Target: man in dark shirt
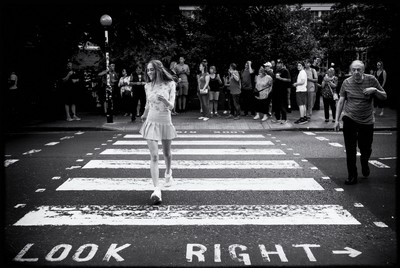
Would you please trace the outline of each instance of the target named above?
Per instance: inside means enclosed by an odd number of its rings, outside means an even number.
[[[140,102],[139,117],[143,115],[145,109],[146,101],[146,95],[144,87],[145,83],[144,76],[144,74],[142,70],[142,67],[138,64],[134,73],[132,73],[131,78],[130,84],[132,87],[133,100],[133,104],[131,113],[132,113],[131,121],[133,122],[136,120],[137,112],[138,102]]]
[[[254,106],[253,85],[254,70],[253,70],[251,66],[252,62],[248,60],[245,64],[245,69],[241,72],[242,84],[242,90],[241,95],[243,102],[243,103],[242,107],[244,112],[244,116],[250,115],[249,114],[249,113],[254,116],[255,115]]]
[[[348,177],[345,183],[349,185],[357,183],[357,170],[356,163],[357,143],[360,150],[360,157],[363,177],[368,177],[370,173],[368,161],[372,152],[373,131],[375,119],[373,113],[373,95],[382,100],[387,98],[386,93],[377,80],[373,75],[365,74],[365,66],[363,62],[359,60],[354,60],[350,66],[351,76],[344,81],[340,90],[340,97],[337,106],[334,128],[335,132],[340,130],[339,119],[344,107],[343,119],[343,132],[346,151],[346,156],[348,173]]]
[[[291,78],[289,71],[285,68],[282,60],[278,58],[277,63],[277,68],[275,76],[274,87],[273,89],[274,93],[274,97],[276,98],[275,105],[276,103],[275,111],[276,121],[282,124],[287,123],[287,105],[288,107],[287,98],[287,88],[290,86]]]

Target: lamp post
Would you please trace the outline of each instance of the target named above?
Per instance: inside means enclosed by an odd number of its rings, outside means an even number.
[[[107,123],[113,123],[113,103],[112,96],[113,90],[111,86],[110,76],[109,69],[109,54],[108,33],[108,28],[112,23],[112,19],[109,15],[105,14],[105,15],[101,16],[100,21],[101,25],[104,27],[105,31],[105,45],[106,67],[107,75],[106,90],[106,113]]]

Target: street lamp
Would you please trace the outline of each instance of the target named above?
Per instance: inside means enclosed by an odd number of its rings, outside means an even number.
[[[110,80],[109,65],[109,55],[108,32],[108,28],[112,23],[112,19],[109,15],[105,14],[105,15],[101,16],[100,21],[101,25],[104,27],[105,31],[105,45],[106,67],[107,74],[106,91],[106,113],[107,123],[113,123],[113,110],[112,89]]]

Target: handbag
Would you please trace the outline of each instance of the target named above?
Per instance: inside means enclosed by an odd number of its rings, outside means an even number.
[[[199,90],[201,95],[202,94],[207,94],[209,90],[209,87],[208,87],[204,89],[200,88]]]
[[[330,85],[329,84],[328,82],[328,86],[333,96],[333,100],[335,100],[335,101],[339,99],[338,96],[338,95],[335,91],[334,93]]]
[[[257,89],[254,89],[253,93],[255,97],[259,97],[260,96],[260,92],[265,90],[269,88],[267,87],[265,88],[264,88],[258,91]]]

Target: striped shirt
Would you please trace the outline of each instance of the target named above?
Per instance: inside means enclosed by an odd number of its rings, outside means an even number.
[[[356,122],[362,124],[374,124],[375,120],[373,113],[373,98],[374,94],[368,95],[364,95],[363,89],[370,87],[374,87],[381,91],[385,91],[380,85],[377,79],[372,75],[364,74],[364,78],[361,83],[356,83],[352,76],[344,80],[340,90],[340,96],[345,98],[346,101],[344,107],[344,111],[343,115],[347,116]]]

